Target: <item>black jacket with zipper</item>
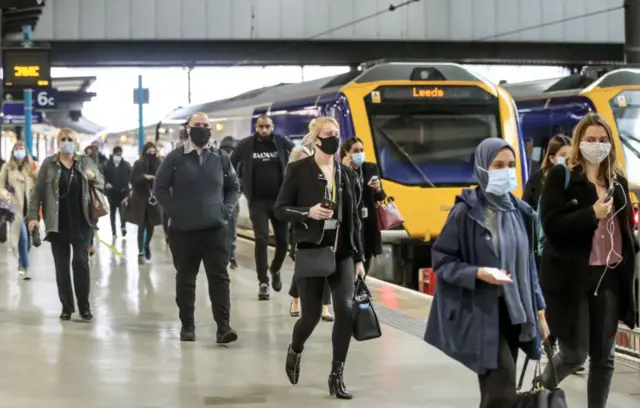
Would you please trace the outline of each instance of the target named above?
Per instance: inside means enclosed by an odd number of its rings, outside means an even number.
[[[259,136],[257,133],[249,137],[243,139],[239,141],[237,147],[231,156],[231,162],[235,169],[242,188],[242,192],[250,204],[252,200],[253,190],[253,159],[254,147],[256,140]],[[291,151],[295,146],[291,140],[281,135],[273,133],[273,142],[276,148],[281,166],[281,174],[285,174],[286,169]]]
[[[320,243],[324,233],[324,222],[309,218],[309,209],[324,200],[326,184],[318,178],[319,169],[313,156],[289,164],[284,180],[274,207],[275,216],[281,220],[292,223],[294,244],[305,243]],[[342,205],[348,207],[350,211],[345,211],[348,217],[343,217],[340,224],[341,229],[347,228],[349,233],[349,243],[356,262],[364,262],[361,235],[362,226],[356,203],[360,193],[358,186],[358,177],[354,170],[344,165],[339,165],[342,177],[342,193],[338,200],[342,200]]]
[[[570,174],[570,182],[565,191],[566,170],[561,166],[554,166],[547,175],[544,185],[539,208],[546,237],[540,269],[540,282],[547,304],[547,316],[551,332],[561,336],[568,333],[577,319],[579,301],[590,292],[589,261],[593,240],[593,236],[598,226],[598,221],[592,208],[598,198],[597,192],[581,167],[574,168]],[[619,320],[631,328],[635,326],[635,310],[633,290],[633,282],[635,269],[635,256],[638,251],[638,244],[632,232],[633,217],[627,179],[619,174],[613,198],[614,212],[624,207],[617,215],[621,229],[623,261],[619,267],[606,273],[616,273],[618,277],[619,297]]]

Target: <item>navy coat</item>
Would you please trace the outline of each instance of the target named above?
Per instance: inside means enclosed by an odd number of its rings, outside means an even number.
[[[490,233],[484,225],[484,212],[480,189],[465,189],[456,199],[456,204],[451,211],[439,237],[432,246],[432,262],[437,278],[437,285],[431,308],[424,339],[428,343],[439,349],[452,358],[479,374],[497,368],[499,344],[499,305],[498,286],[488,284],[477,279],[477,267],[489,267],[500,268],[500,262]],[[538,281],[535,259],[531,250],[530,263],[532,295],[535,310],[544,310],[545,304]],[[532,250],[534,244],[532,240],[535,218],[535,212],[523,201],[512,196],[514,203],[524,219]],[[536,313],[536,324],[538,328],[538,336],[533,341],[520,344],[520,348],[532,359],[539,360],[541,356],[541,337]]]

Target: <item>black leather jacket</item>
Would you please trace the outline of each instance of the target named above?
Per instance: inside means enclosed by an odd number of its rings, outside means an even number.
[[[324,222],[309,218],[309,209],[323,200],[325,191],[325,183],[318,178],[319,168],[313,156],[288,164],[283,184],[274,207],[275,216],[281,220],[292,223],[294,243],[320,243],[324,233]],[[356,262],[364,262],[361,238],[362,224],[356,206],[360,192],[357,175],[352,169],[343,165],[339,165],[342,177],[342,204],[349,207],[348,215],[341,220],[340,229],[347,228],[351,239],[349,243]]]

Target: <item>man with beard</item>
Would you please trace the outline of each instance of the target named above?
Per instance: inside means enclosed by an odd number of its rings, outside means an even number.
[[[282,288],[282,284],[280,270],[288,252],[288,227],[287,223],[277,219],[274,214],[274,205],[284,178],[285,171],[291,150],[295,147],[294,143],[289,139],[273,132],[274,128],[272,120],[266,115],[262,115],[257,118],[255,134],[240,141],[237,148],[231,158],[232,163],[237,170],[241,181],[243,193],[247,199],[255,238],[255,252],[256,268],[259,285],[258,300],[270,300],[268,271],[271,271],[271,284],[274,291],[279,292]],[[273,228],[276,244],[275,254],[270,266],[268,262],[269,221]]]

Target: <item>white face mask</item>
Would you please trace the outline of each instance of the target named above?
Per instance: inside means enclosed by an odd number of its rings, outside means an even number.
[[[564,157],[559,156],[557,157],[556,158],[556,164],[559,165],[565,165],[566,163],[566,158]]]
[[[611,148],[611,143],[602,143],[596,142],[592,143],[588,142],[580,142],[580,150],[583,157],[590,163],[595,165],[599,164],[607,158],[610,152]]]

